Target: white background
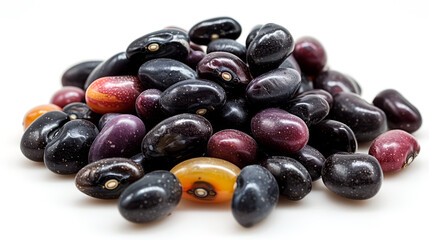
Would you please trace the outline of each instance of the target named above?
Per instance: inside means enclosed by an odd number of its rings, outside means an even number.
[[[0,31],[1,127],[0,140],[1,152],[0,239],[136,239],[195,238],[242,237],[258,239],[281,239],[373,239],[377,237],[385,239],[427,239],[429,153],[428,126],[425,120],[429,119],[428,99],[429,7],[422,1],[318,1],[221,1],[79,1],[0,1]],[[105,59],[125,49],[131,41],[149,32],[173,25],[189,29],[198,21],[218,16],[231,16],[241,23],[243,32],[239,40],[242,44],[253,25],[272,22],[285,26],[297,38],[308,34],[318,38],[326,48],[330,67],[353,76],[362,85],[364,98],[371,102],[377,93],[387,88],[395,88],[419,108],[423,115],[425,124],[415,135],[422,147],[421,153],[410,167],[399,173],[385,176],[381,191],[373,198],[366,201],[345,200],[327,191],[321,180],[314,183],[313,191],[298,203],[281,199],[275,211],[264,221],[250,229],[241,228],[233,218],[228,204],[204,205],[182,201],[172,215],[153,224],[141,225],[129,223],[119,215],[115,202],[92,199],[76,190],[72,176],[58,176],[44,168],[43,164],[31,162],[20,153],[19,144],[23,130],[21,123],[25,112],[34,106],[49,102],[53,92],[60,88],[60,77],[65,69],[83,60]],[[361,145],[359,151],[366,152],[369,145]]]

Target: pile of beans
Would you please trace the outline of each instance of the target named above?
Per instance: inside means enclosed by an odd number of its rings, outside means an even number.
[[[241,25],[230,17],[220,17],[199,22],[188,31],[175,27],[170,27],[147,34],[130,43],[125,52],[121,52],[104,61],[86,61],[73,66],[64,73],[62,79],[63,88],[54,94],[50,104],[38,106],[28,112],[24,120],[25,131],[21,141],[21,151],[30,160],[44,163],[46,168],[57,174],[75,174],[75,184],[80,191],[94,198],[118,200],[119,213],[129,221],[141,223],[151,222],[169,215],[182,199],[207,203],[231,202],[232,214],[239,224],[249,227],[266,218],[275,207],[280,195],[291,200],[298,201],[310,193],[313,182],[321,178],[327,189],[343,197],[358,200],[368,199],[376,195],[382,185],[383,173],[404,169],[415,159],[420,149],[418,142],[411,134],[420,128],[423,120],[419,112],[399,91],[390,89],[380,92],[370,104],[360,96],[361,88],[356,80],[348,75],[328,68],[326,51],[318,40],[309,36],[295,40],[287,29],[274,23],[256,26],[247,36],[245,46],[235,40],[241,35]],[[368,154],[356,153],[358,143],[372,141]]]

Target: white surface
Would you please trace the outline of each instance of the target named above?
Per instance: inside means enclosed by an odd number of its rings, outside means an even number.
[[[1,158],[0,239],[145,239],[149,236],[164,239],[168,237],[191,239],[195,238],[242,237],[270,239],[274,236],[290,239],[373,239],[380,237],[387,239],[421,239],[427,237],[428,194],[428,126],[425,120],[429,119],[427,99],[429,40],[429,9],[425,1],[373,1],[354,3],[347,1],[280,1],[281,5],[274,1],[192,1],[75,1],[0,1],[0,20],[2,36],[0,40],[0,64],[2,116],[1,121]],[[296,39],[305,35],[316,36],[327,49],[330,68],[352,75],[362,85],[364,97],[370,102],[377,93],[386,88],[396,88],[421,110],[425,124],[415,135],[422,146],[421,154],[410,167],[397,174],[386,176],[380,192],[372,199],[365,201],[353,201],[340,198],[327,191],[321,180],[314,183],[313,191],[298,203],[282,199],[273,213],[266,220],[250,229],[241,228],[233,219],[229,205],[200,205],[182,201],[172,215],[161,221],[147,225],[137,225],[128,222],[119,215],[115,201],[94,200],[75,189],[73,178],[55,175],[39,164],[25,159],[18,148],[22,132],[21,122],[26,111],[36,105],[48,103],[53,92],[60,88],[60,75],[70,66],[84,60],[105,59],[118,52],[124,51],[130,42],[144,34],[171,25],[189,29],[196,22],[216,16],[231,16],[241,23],[244,31],[238,41],[243,43],[250,29],[257,24],[273,22],[287,27]],[[360,151],[366,152],[368,146],[361,146]]]

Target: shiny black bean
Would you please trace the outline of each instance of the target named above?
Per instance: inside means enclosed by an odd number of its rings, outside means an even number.
[[[184,160],[194,157],[201,156],[205,150],[209,139],[213,132],[210,122],[205,118],[199,115],[186,113],[173,116],[164,120],[152,128],[143,139],[141,147],[142,151],[146,158],[143,168],[149,172],[153,170],[162,169],[169,170],[178,163]]]
[[[44,153],[44,162],[46,167],[53,172],[59,174],[75,174],[88,163],[88,154],[91,146],[99,132],[96,126],[88,120],[76,119],[78,120],[73,120],[66,123],[56,131],[46,146]]]
[[[330,108],[332,108],[334,99],[333,99],[332,95],[328,92],[322,89],[310,89],[312,90],[308,90],[300,93],[295,97],[300,97],[308,95],[317,95],[325,99],[328,103]]]
[[[307,170],[311,177],[312,181],[314,181],[318,180],[321,176],[321,171],[324,163],[326,159],[325,158],[318,150],[308,145],[307,144],[304,148],[297,152],[286,155],[296,160],[302,164]]]
[[[246,62],[246,47],[243,45],[234,40],[230,39],[217,39],[210,42],[207,47],[207,53],[216,52],[228,52],[238,57],[244,62]]]
[[[239,224],[245,227],[250,227],[266,218],[274,209],[277,204],[279,196],[279,189],[276,180],[268,170],[258,165],[250,165],[243,168],[237,178],[236,181],[237,186],[234,192],[231,206],[233,215]]]
[[[125,52],[121,52],[116,54],[108,59],[99,64],[89,75],[85,82],[84,89],[88,88],[90,84],[99,78],[109,76],[137,75],[137,72],[140,65],[136,63],[129,60],[126,56]]]
[[[191,69],[196,70],[198,63],[205,57],[206,53],[202,51],[193,50],[192,47],[190,51],[190,52],[185,62]]]
[[[142,167],[138,164],[126,158],[108,158],[87,165],[80,170],[76,175],[75,180],[75,184],[78,189],[85,194],[95,198],[106,199],[117,199],[120,195],[129,185],[143,177],[144,173]]]
[[[296,160],[289,157],[281,156],[272,156],[259,163],[268,170],[275,178],[279,186],[280,194],[284,196],[290,200],[300,200],[306,196],[310,192],[312,188],[312,180],[310,175],[305,167],[300,163]]]
[[[138,77],[142,84],[145,89],[158,89],[162,91],[166,89],[170,86],[177,82],[189,79],[195,79],[197,76],[196,72],[190,68],[190,67],[183,63],[173,59],[163,58],[159,58],[150,60],[141,65],[138,72]]]
[[[297,92],[297,94],[303,93],[304,92],[309,91],[314,89],[313,85],[313,81],[306,75],[305,74],[301,74],[301,82],[300,87]]]
[[[402,94],[397,91],[393,89],[388,89],[379,93],[373,100],[373,104],[381,109],[386,114],[387,118],[388,127],[391,129],[400,129],[406,131],[410,133],[417,131],[421,127],[422,123],[422,117],[418,109],[405,98]]]
[[[251,115],[250,108],[247,103],[247,101],[243,98],[228,98],[226,102],[219,112],[214,117],[210,118],[210,120],[216,130],[229,129],[236,129],[241,130],[247,133],[251,132],[250,131],[250,125]]]
[[[91,110],[89,106],[87,104],[78,102],[74,103],[71,103],[65,106],[62,110],[68,115],[71,120],[80,119],[84,119],[90,121],[95,124],[98,124],[101,117],[101,115]]]
[[[274,69],[278,67],[292,52],[294,47],[294,41],[292,36],[287,29],[279,25],[273,23],[269,23],[264,25],[259,29],[258,33],[250,44],[247,49],[247,61],[251,72],[254,77]]]
[[[295,115],[302,119],[305,123],[309,126],[316,124],[324,119],[328,115],[330,110],[329,105],[325,99],[320,96],[316,95],[305,95],[307,96],[296,97],[289,101],[287,103],[283,108],[290,113]]]
[[[380,109],[373,105],[367,102],[358,95],[350,92],[339,92],[334,97],[334,103],[329,115],[329,118],[340,121],[348,125],[354,132],[357,140],[360,142],[370,141],[374,139],[379,135],[387,131],[387,122],[385,113]]]
[[[192,79],[194,80],[185,80],[172,85],[164,91],[161,95],[159,102],[162,110],[169,115],[173,115],[181,113],[195,113],[202,115],[220,108],[226,103],[226,94],[223,88],[214,82]]]
[[[197,73],[199,78],[204,79],[211,80],[216,82],[221,85],[224,89],[229,91],[234,90],[243,91],[246,87],[248,83],[252,80],[249,69],[245,63],[236,56],[230,53],[222,52],[214,52],[208,54],[201,60],[197,66]]]
[[[339,154],[334,154],[327,158],[322,169],[322,179],[326,187],[333,192],[343,197],[358,200],[368,199],[376,195],[381,187],[383,176],[382,168],[376,158],[370,155],[357,153],[356,154],[338,153]]]
[[[108,122],[115,117],[119,115],[121,115],[121,113],[105,113],[107,114],[103,114],[99,121],[98,126],[99,130],[101,131]]]
[[[145,223],[152,222],[167,216],[174,210],[181,200],[182,191],[182,187],[180,182],[175,175],[167,171],[156,171],[147,174],[142,178],[132,184],[124,190],[119,199],[118,206],[120,214],[126,219],[132,222],[141,223]]]
[[[87,79],[90,74],[102,61],[86,61],[75,65],[66,70],[63,74],[61,79],[62,83],[62,86],[73,86],[78,87],[82,89],[84,89],[85,83]]]
[[[323,120],[317,124],[311,126],[310,131],[310,136],[308,144],[315,148],[319,151],[326,157],[338,152],[343,152],[354,153],[357,149],[358,143],[355,136],[354,132],[345,124],[341,122],[333,120]]]
[[[246,50],[250,44],[256,36],[258,34],[259,30],[262,26],[263,25],[258,25],[254,26],[247,36],[246,39],[245,43],[246,47]]]
[[[350,92],[354,93],[361,94],[360,86],[357,83],[357,82],[348,76],[337,71],[332,70],[328,70],[319,74],[313,81],[313,85],[315,89],[321,89],[325,90],[334,96],[337,92]]]
[[[263,107],[272,106],[278,106],[283,104],[293,97],[299,88],[301,81],[300,76],[296,70],[289,68],[285,69],[276,69],[269,72],[261,75],[251,81],[248,85],[246,91],[246,96],[248,101],[252,104]]]
[[[169,58],[177,60],[184,63],[190,51],[189,38],[187,34],[183,31],[175,29],[165,29],[149,33],[137,39],[130,44],[126,50],[126,54],[127,58],[139,63],[143,63],[149,60],[157,58]]]
[[[241,32],[241,27],[239,23],[235,20],[229,17],[218,17],[216,18],[208,19],[200,22],[193,26],[189,31],[189,36],[192,42],[197,43],[195,44],[205,45],[209,44],[211,40],[222,38],[232,39],[235,40],[240,36]]]
[[[301,70],[299,65],[292,54],[291,54],[280,64],[279,68],[290,68],[294,69],[302,76]],[[307,76],[308,81],[310,81]]]
[[[49,140],[49,136],[52,132],[56,130],[66,123],[69,119],[66,113],[59,111],[51,111],[44,114],[38,118],[27,128],[22,136],[20,144],[20,149],[24,156],[31,160],[39,162],[43,162],[44,151],[47,144]]]

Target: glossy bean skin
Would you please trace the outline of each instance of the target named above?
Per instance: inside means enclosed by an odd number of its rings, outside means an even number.
[[[144,173],[141,166],[127,158],[107,158],[87,165],[78,172],[75,177],[75,184],[78,189],[85,194],[92,197],[102,199],[114,199],[119,198],[120,195],[129,185],[143,177]]]
[[[216,52],[227,52],[232,54],[238,57],[244,62],[246,62],[246,47],[238,42],[234,40],[230,39],[215,39],[217,40],[213,40],[208,44],[207,49],[207,53]]]
[[[51,103],[56,105],[62,108],[68,104],[70,103],[77,102],[84,102],[85,100],[85,91],[80,88],[72,86],[66,86],[55,92],[51,99]]]
[[[196,70],[198,64],[206,55],[207,54],[203,51],[198,51],[191,48],[190,52],[185,62],[191,69]]]
[[[387,122],[385,113],[380,109],[373,105],[367,102],[358,95],[353,93],[343,92],[335,94],[333,107],[331,108],[329,116],[332,119],[340,121],[348,125],[353,131],[358,141],[361,142],[370,141],[374,139],[379,135],[387,131]]]
[[[72,66],[64,72],[61,79],[62,85],[63,86],[72,86],[84,89],[85,83],[88,77],[91,73],[102,61],[85,61]]]
[[[197,66],[197,73],[199,78],[210,80],[214,81],[221,85],[224,89],[229,91],[237,89],[235,90],[241,91],[245,89],[247,85],[252,79],[250,72],[247,66],[241,59],[234,55],[230,53],[222,52],[213,52],[208,54],[201,60]]]
[[[60,107],[54,104],[42,104],[44,105],[39,105],[31,109],[25,114],[22,125],[23,125],[24,129],[24,130],[28,128],[29,125],[33,122],[39,117],[45,113],[51,111],[55,111],[55,110],[60,111],[62,110]]]
[[[148,61],[142,64],[138,72],[138,77],[141,82],[142,86],[146,89],[150,89],[154,88],[163,91],[175,83],[185,80],[190,79],[195,79],[197,76],[196,72],[184,63],[178,61],[173,59],[163,58],[156,58]]]
[[[221,86],[213,82],[194,79],[192,80],[185,80],[172,85],[161,94],[159,101],[161,108],[167,115],[175,115],[181,113],[196,113],[200,115],[203,115],[207,113],[221,108],[226,103],[226,92]]]
[[[308,90],[300,93],[295,97],[302,97],[308,95],[317,95],[321,97],[326,100],[329,105],[329,108],[332,108],[334,100],[332,95],[328,92],[322,89],[311,89],[313,90]]]
[[[311,191],[312,187],[312,180],[310,175],[305,167],[300,163],[296,160],[292,158],[283,156],[272,156],[262,161],[260,165],[264,167],[273,175],[276,180],[278,184],[281,195],[286,197],[287,199],[297,201],[303,199]]]
[[[340,92],[348,92],[355,93],[360,95],[361,93],[360,86],[351,78],[344,74],[337,71],[332,70],[328,70],[320,73],[313,81],[313,85],[315,89],[322,89],[327,91],[333,96]]]
[[[141,64],[149,60],[157,58],[168,58],[177,60],[183,62],[185,61],[190,51],[189,38],[186,32],[176,29],[165,29],[149,33],[133,41],[127,48],[126,53],[127,58],[133,61]]]
[[[310,129],[310,134],[309,145],[315,148],[320,152],[326,157],[328,157],[335,153],[342,152],[353,153],[357,150],[358,144],[354,132],[345,124],[341,122],[328,119],[326,119],[314,125]]]
[[[49,140],[49,135],[63,125],[69,120],[68,116],[64,112],[55,110],[56,111],[50,111],[45,113],[39,117],[27,128],[22,136],[20,144],[20,149],[24,156],[33,161],[39,162],[43,162],[44,151],[47,144]]]
[[[254,77],[261,75],[261,74],[277,68],[292,52],[294,47],[294,41],[292,36],[287,29],[279,25],[273,23],[269,23],[262,26],[253,40],[247,48],[246,58],[251,72]]]
[[[175,175],[167,171],[156,171],[147,174],[142,178],[132,184],[123,191],[119,199],[118,204],[119,211],[122,216],[129,221],[137,223],[145,223],[152,222],[170,215],[179,203],[181,199],[182,191],[181,184]]]
[[[228,98],[224,105],[216,115],[212,118],[210,120],[213,125],[214,129],[225,129],[229,128],[236,129],[249,133],[250,131],[250,127],[251,113],[250,108],[247,102],[244,98]]]
[[[314,148],[307,144],[304,148],[297,152],[290,154],[286,155],[296,160],[304,166],[310,175],[312,180],[313,181],[314,181],[318,180],[321,176],[321,172],[323,165],[326,160],[326,159],[318,150]]]
[[[269,108],[257,113],[251,120],[251,128],[253,136],[259,144],[264,145],[269,148],[284,153],[292,153],[301,150],[306,144],[309,138],[309,132],[305,123],[299,118],[283,110],[275,108]]]
[[[310,77],[302,73],[301,76],[301,82],[300,87],[297,92],[296,94],[299,94],[304,92],[309,91],[314,89],[312,79],[311,81]]]
[[[100,131],[101,131],[108,122],[115,117],[122,114],[118,113],[105,113],[107,114],[103,114],[98,123],[98,127]]]
[[[297,71],[293,69],[288,68],[284,69],[279,68],[266,73],[259,76],[255,78],[247,85],[246,92],[246,97],[249,102],[253,104],[261,107],[272,106],[276,106],[280,105],[284,103],[293,97],[299,88],[301,83],[301,79]]]
[[[418,109],[405,98],[402,94],[397,91],[393,89],[388,89],[379,93],[373,100],[373,104],[382,110],[386,114],[388,126],[391,129],[400,129],[410,133],[417,131],[422,125],[422,117]]]
[[[243,132],[237,130],[231,129],[226,129],[213,134],[210,138],[207,145],[207,156],[221,159],[226,160],[234,164],[240,168],[242,168],[248,165],[254,164],[257,162],[258,146],[255,140],[250,136]]]
[[[71,120],[80,119],[84,119],[90,121],[95,124],[97,125],[98,124],[101,117],[101,115],[91,110],[91,109],[87,104],[78,102],[80,103],[71,103],[67,105],[63,108],[63,112],[64,112],[68,115]]]
[[[123,113],[132,113],[135,109],[135,100],[144,89],[137,77],[133,76],[116,76],[112,77],[105,77],[98,79],[91,84],[86,91],[86,102],[93,111],[101,114],[114,112]]]
[[[159,103],[161,96],[162,92],[157,89],[148,89],[144,91],[137,97],[135,105],[136,111],[138,116],[143,120],[145,124],[149,126],[149,128],[167,117],[163,112]]]
[[[78,120],[72,120],[66,123],[55,132],[46,146],[44,153],[44,162],[46,167],[54,173],[64,175],[77,173],[81,169],[88,164],[88,154],[92,143],[93,143],[99,132],[96,125],[86,120],[76,119]]]
[[[240,172],[239,168],[230,162],[221,159],[206,157],[200,157],[183,161],[172,168],[171,171],[180,181],[182,183],[183,191],[182,197],[188,200],[205,203],[218,203],[232,200],[231,199],[234,191],[234,185],[237,177]]]
[[[129,158],[130,160],[139,165],[143,168],[143,172],[146,173],[148,173],[148,171],[146,171],[143,167],[144,162],[146,158],[141,152]]]
[[[291,68],[295,70],[301,75],[301,69],[299,65],[293,55],[289,55],[280,65],[279,68]]]
[[[355,154],[345,153],[338,153],[332,155],[326,159],[326,161],[322,169],[322,180],[326,187],[333,192],[343,197],[356,200],[363,200],[368,199],[376,195],[381,187],[383,178],[383,173],[379,163],[374,157],[366,154],[354,153]]]
[[[307,96],[296,97],[289,101],[283,108],[288,112],[300,118],[309,126],[316,124],[324,119],[328,115],[330,110],[329,105],[324,98],[317,95],[305,95]]]
[[[375,139],[372,143],[369,149],[369,154],[373,156],[377,159],[381,166],[384,172],[392,172],[401,170],[405,168],[411,164],[420,152],[420,146],[416,139],[410,134],[405,131],[401,130],[391,130],[382,134]]]
[[[302,37],[296,41],[294,50],[293,55],[300,66],[303,72],[310,75],[317,75],[323,70],[326,65],[327,61],[327,55],[325,50],[321,43],[316,39],[312,37]]]
[[[192,157],[201,156],[206,149],[207,143],[213,132],[212,126],[208,120],[201,116],[194,114],[188,114],[179,114],[168,118],[162,121],[155,126],[147,133],[142,142],[141,151],[146,157],[144,168],[145,170],[150,171],[160,169],[170,170],[173,167],[180,162]]]
[[[121,52],[114,55],[108,59],[99,64],[89,75],[85,82],[84,89],[85,91],[91,84],[91,83],[100,78],[108,76],[118,76],[133,75],[137,75],[137,72],[141,64],[139,64],[129,60],[126,56],[125,52]]]
[[[258,165],[251,165],[242,169],[242,170],[236,180],[237,186],[234,193],[231,205],[232,213],[237,222],[244,227],[250,227],[265,219],[274,209],[277,204],[279,196],[279,189],[276,180],[268,170]]]
[[[259,24],[259,25],[254,26],[249,33],[246,38],[245,44],[246,48],[247,49],[250,44],[257,35],[259,31],[259,29],[263,26]]]
[[[101,159],[115,157],[123,157],[128,158],[140,152],[140,145],[142,140],[146,133],[146,129],[144,123],[136,116],[128,114],[121,114],[111,119],[104,127],[94,141],[90,149],[88,159],[89,163],[97,161]]]
[[[208,19],[200,22],[193,26],[189,31],[189,36],[191,41],[197,44],[204,45],[209,44],[212,40],[220,38],[224,38],[236,40],[240,35],[242,30],[240,24],[235,20],[229,17],[218,17],[216,18]]]

